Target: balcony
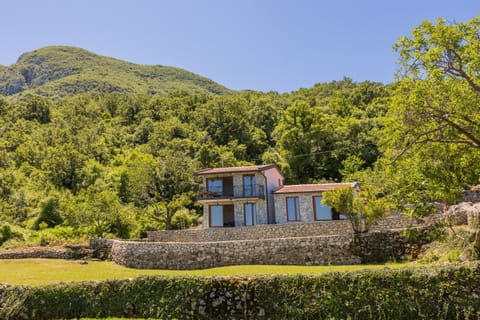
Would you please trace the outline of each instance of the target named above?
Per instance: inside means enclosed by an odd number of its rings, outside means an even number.
[[[255,184],[247,186],[239,185],[234,185],[227,188],[223,188],[220,186],[211,186],[208,188],[201,186],[200,189],[199,200],[231,199],[252,198],[258,198],[265,199],[265,193],[264,186],[259,184]]]

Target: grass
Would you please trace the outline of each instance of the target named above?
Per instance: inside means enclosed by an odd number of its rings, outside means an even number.
[[[27,285],[38,286],[62,282],[130,278],[145,275],[162,275],[173,276],[180,275],[213,276],[249,275],[268,274],[319,274],[329,272],[338,272],[406,267],[412,265],[407,263],[393,263],[370,265],[324,266],[302,266],[270,265],[252,265],[232,266],[198,270],[151,270],[133,269],[120,266],[112,262],[96,261],[88,261],[88,264],[81,264],[76,261],[51,259],[13,259],[9,260],[0,260],[0,283],[7,283],[13,285]]]

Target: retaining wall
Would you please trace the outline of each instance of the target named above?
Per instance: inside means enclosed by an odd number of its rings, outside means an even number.
[[[362,262],[382,262],[388,260],[401,260],[413,252],[418,251],[418,247],[410,244],[403,234],[404,228],[413,226],[426,230],[427,226],[440,217],[433,217],[426,221],[415,221],[396,216],[384,219],[372,228],[371,232],[354,237],[349,221],[331,221],[311,223],[293,223],[278,225],[230,228],[214,228],[199,230],[188,230],[153,232],[149,233],[150,242],[92,239],[91,246],[100,255],[128,267],[150,269],[199,269],[232,265],[263,264],[276,265],[316,265],[339,264],[357,264]]]
[[[314,265],[337,264],[357,264],[361,262],[360,258],[352,253],[349,249],[353,239],[353,235],[344,235],[340,236],[323,236],[294,238],[209,242],[148,242],[114,241],[111,250],[111,259],[118,264],[135,268],[160,269],[198,269],[232,265],[260,264],[281,265]]]

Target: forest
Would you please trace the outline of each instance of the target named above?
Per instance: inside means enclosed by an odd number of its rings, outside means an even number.
[[[24,92],[0,95],[0,244],[13,245],[27,241],[43,245],[92,237],[143,238],[149,230],[188,228],[199,224],[201,210],[196,201],[199,183],[192,177],[195,170],[208,167],[276,163],[285,175],[287,183],[310,183],[332,181],[358,181],[369,194],[368,201],[384,200],[388,211],[401,211],[414,216],[427,215],[458,200],[462,191],[479,185],[480,169],[480,115],[478,108],[480,89],[480,37],[480,17],[463,23],[449,23],[444,20],[426,21],[415,28],[410,36],[400,38],[394,46],[399,55],[400,63],[396,81],[387,85],[370,81],[356,82],[348,78],[319,84],[289,93],[242,91],[236,92],[207,82],[218,91],[190,90],[185,85],[158,92],[144,90],[125,92],[95,90],[58,94],[57,78]],[[116,80],[130,76],[126,73],[117,74]]]

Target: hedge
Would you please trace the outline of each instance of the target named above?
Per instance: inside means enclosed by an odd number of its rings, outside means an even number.
[[[480,317],[480,264],[474,264],[408,269],[333,273],[314,276],[299,275],[291,276],[219,277],[178,277],[152,276],[133,279],[68,283],[38,287],[16,286],[0,288],[0,319],[61,319],[119,317],[134,318],[181,319],[476,319]]]

